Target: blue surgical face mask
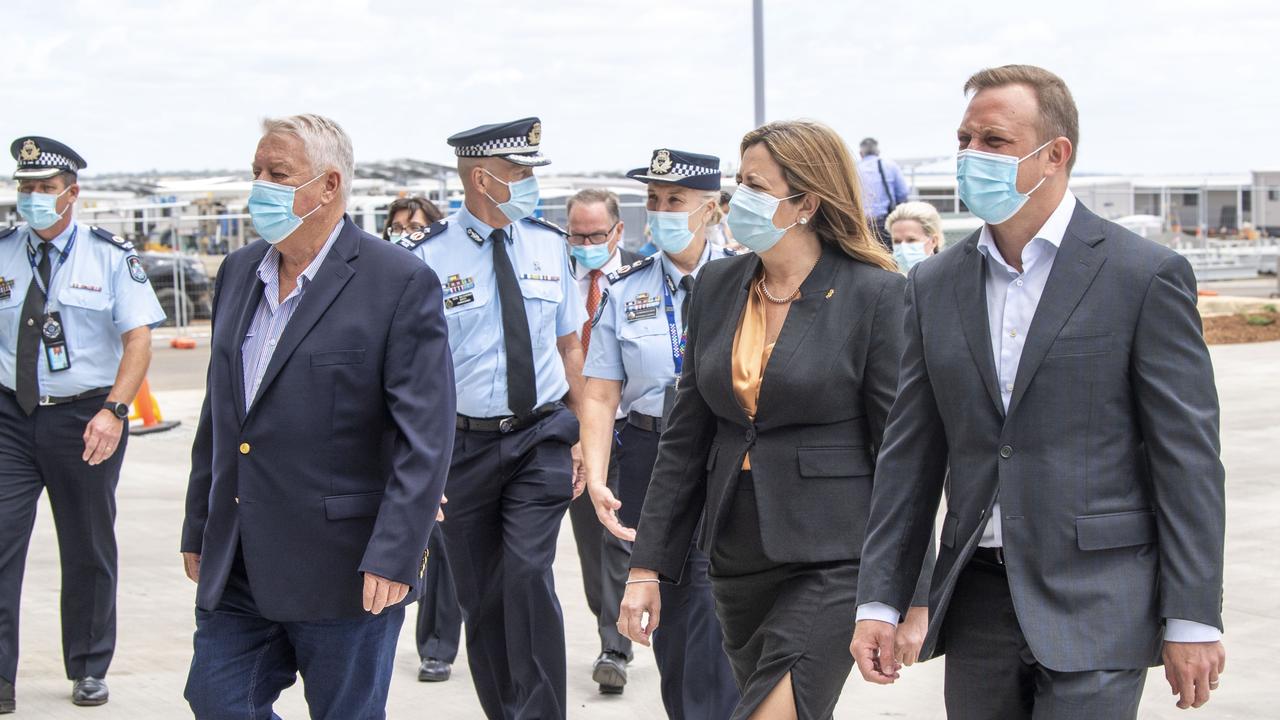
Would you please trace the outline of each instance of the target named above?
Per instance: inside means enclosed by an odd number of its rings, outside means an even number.
[[[538,183],[535,176],[530,176],[521,180],[509,183],[501,180],[486,170],[483,171],[496,181],[508,187],[510,194],[510,200],[500,203],[487,193],[485,194],[512,223],[517,222],[533,214],[539,202],[540,196]]]
[[[775,246],[785,234],[795,223],[784,228],[778,228],[774,225],[773,218],[781,201],[799,197],[805,193],[798,193],[780,199],[741,184],[734,193],[731,200],[727,221],[735,241],[756,253],[764,252]]]
[[[570,251],[578,264],[592,270],[598,269],[604,266],[613,254],[607,243],[599,245],[570,245]]]
[[[405,237],[406,237],[406,233],[389,233],[387,238],[389,242],[393,244],[397,243]]]
[[[895,243],[893,253],[900,270],[904,273],[908,271],[915,265],[924,260],[928,257],[925,248],[926,243],[922,242],[914,242],[910,243]]]
[[[248,210],[255,229],[264,240],[273,245],[280,243],[302,225],[304,219],[319,210],[322,204],[302,216],[295,215],[293,208],[296,191],[325,176],[325,172],[306,182],[296,187],[264,181],[254,181],[248,201]]]
[[[689,230],[690,212],[682,212],[647,211],[647,223],[651,238],[656,247],[669,255],[678,254],[688,248],[694,237],[697,230]]]
[[[1046,142],[1022,158],[974,150],[963,150],[958,153],[956,174],[960,198],[974,215],[991,225],[998,225],[1012,218],[1025,204],[1031,195],[1048,177],[1044,178],[1025,194],[1017,190],[1018,167],[1022,161],[1035,155],[1053,141]]]
[[[55,225],[70,208],[70,203],[61,213],[56,210],[57,199],[70,190],[69,186],[57,195],[45,193],[17,193],[17,211],[26,220],[30,227],[36,230],[43,230]]]

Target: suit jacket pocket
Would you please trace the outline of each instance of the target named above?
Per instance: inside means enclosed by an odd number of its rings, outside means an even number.
[[[363,493],[329,496],[324,498],[325,512],[327,520],[338,520],[376,516],[380,507],[384,493],[380,492]]]
[[[799,473],[802,477],[823,478],[865,476],[873,474],[874,469],[868,449],[864,447],[799,447],[797,451]]]
[[[310,362],[312,367],[349,364],[362,364],[366,353],[364,349],[353,349],[319,352],[312,352]]]
[[[1078,545],[1081,550],[1088,551],[1143,545],[1153,543],[1157,540],[1157,529],[1154,511],[1149,509],[1076,517],[1076,524]]]
[[[949,547],[954,547],[958,530],[958,517],[948,512],[945,516],[941,530],[939,541],[942,546]]]
[[[1063,357],[1100,354],[1110,351],[1112,346],[1112,334],[1103,334],[1083,336],[1059,336],[1050,347],[1046,357]]]

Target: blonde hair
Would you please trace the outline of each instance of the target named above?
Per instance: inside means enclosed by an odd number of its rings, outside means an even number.
[[[856,166],[846,145],[840,136],[828,126],[811,120],[770,122],[746,134],[739,149],[742,153],[761,142],[781,168],[790,193],[805,193],[814,195],[820,200],[818,210],[808,224],[821,241],[837,247],[854,259],[889,271],[897,271],[897,266],[892,255],[871,232],[861,200],[862,195]]]
[[[885,228],[890,231],[895,223],[901,220],[910,220],[919,223],[926,234],[937,241],[939,250],[944,246],[945,240],[941,225],[942,221],[940,214],[931,203],[920,201],[912,201],[897,205],[885,220]]]
[[[354,175],[354,159],[351,139],[336,121],[317,114],[302,114],[281,118],[265,118],[262,122],[263,135],[279,134],[292,135],[302,142],[313,173],[317,174],[334,170],[340,174],[340,187],[344,203],[349,203]]]

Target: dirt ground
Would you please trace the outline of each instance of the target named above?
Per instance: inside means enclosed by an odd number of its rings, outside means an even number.
[[[1249,343],[1280,340],[1280,315],[1275,312],[1253,312],[1240,314],[1207,316],[1203,318],[1205,339],[1209,345],[1220,344]]]

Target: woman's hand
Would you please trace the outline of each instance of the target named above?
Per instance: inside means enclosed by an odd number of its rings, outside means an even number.
[[[617,511],[622,505],[603,481],[593,481],[588,481],[588,492],[596,512],[599,522],[614,536],[623,541],[634,542],[636,535],[635,530],[622,525],[617,515]]]
[[[919,659],[919,654],[928,631],[928,607],[911,607],[896,633],[894,654],[897,660],[904,666],[910,666]]]
[[[623,600],[620,607],[618,628],[621,633],[633,641],[644,646],[650,646],[652,635],[659,626],[661,607],[660,591],[656,571],[637,569],[631,569]],[[644,582],[632,582],[639,580]]]

